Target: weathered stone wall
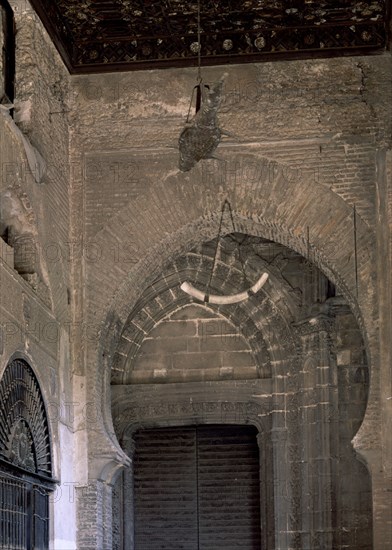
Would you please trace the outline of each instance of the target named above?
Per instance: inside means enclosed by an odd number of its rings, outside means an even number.
[[[146,337],[142,343],[139,354],[134,365],[131,379],[132,383],[152,381],[169,382],[204,380],[215,380],[231,378],[245,378],[251,379],[257,377],[257,369],[256,362],[251,349],[237,328],[221,316],[203,308],[195,306],[191,306],[179,310],[160,322]]]
[[[51,286],[54,307],[58,317],[65,321],[69,319],[70,257],[69,228],[69,183],[70,179],[68,109],[67,102],[70,78],[66,70],[40,21],[25,0],[15,3],[15,18],[17,29],[16,54],[16,77],[15,122],[42,156],[45,162],[46,168],[41,178],[40,197],[34,198],[38,191],[30,198],[41,228],[40,247],[46,261],[49,281],[53,278]],[[38,168],[15,165],[8,175],[7,185],[11,185],[16,177],[24,179],[29,170],[37,177]]]
[[[262,524],[268,524],[268,543],[272,548],[278,539],[281,548],[297,548],[313,550],[317,548],[372,548],[371,490],[369,473],[354,455],[351,442],[363,419],[368,391],[368,371],[365,360],[363,339],[353,317],[340,298],[332,298],[324,306],[324,313],[303,321],[297,325],[297,352],[299,361],[305,361],[301,369],[288,358],[279,374],[273,373],[272,378],[254,381],[226,381],[171,384],[157,379],[155,384],[118,384],[112,387],[114,421],[117,435],[127,453],[133,448],[132,439],[134,431],[140,427],[189,425],[194,424],[251,422],[257,426],[263,439],[260,448],[260,459],[266,470],[261,471],[261,491],[266,503]],[[128,531],[132,532],[132,505],[126,501],[125,508],[129,522]],[[267,483],[273,476],[275,487],[272,492]],[[130,499],[129,487],[125,499]],[[114,518],[117,528],[119,518]],[[271,446],[271,455],[266,451]],[[275,501],[275,513],[272,505]]]
[[[51,547],[61,549],[76,548],[76,522],[74,488],[75,478],[75,424],[82,416],[74,397],[69,342],[73,328],[70,302],[69,213],[69,137],[65,98],[68,94],[70,78],[60,58],[42,25],[26,0],[10,2],[13,8],[16,26],[16,87],[14,120],[5,112],[0,113],[0,228],[1,232],[0,289],[0,377],[12,357],[24,357],[35,371],[45,399],[52,441],[54,477],[61,482],[51,498]]]
[[[4,68],[3,61],[3,56],[0,56],[0,100],[3,96],[4,92],[4,76],[3,72]],[[1,53],[3,51],[4,43],[3,20],[4,22],[3,10],[4,9],[0,8],[0,49]]]
[[[8,118],[0,117],[1,149],[1,300],[0,375],[13,353],[23,354],[35,368],[50,409],[56,474],[62,481],[53,503],[55,548],[76,548],[76,503],[78,505],[79,548],[111,548],[111,481],[126,459],[112,430],[109,383],[121,385],[138,371],[130,369],[129,354],[145,344],[144,357],[164,356],[172,361],[176,352],[167,352],[174,338],[145,334],[144,343],[127,341],[127,329],[137,314],[143,320],[150,311],[139,304],[152,283],[166,272],[160,287],[153,284],[150,324],[161,328],[173,322],[171,304],[182,299],[172,280],[181,267],[205,285],[211,263],[209,258],[184,259],[191,250],[216,237],[222,200],[230,198],[237,231],[276,241],[307,257],[341,290],[359,326],[369,369],[370,391],[365,421],[360,428],[367,384],[362,359],[356,355],[360,340],[358,329],[339,343],[336,366],[323,335],[316,338],[326,364],[298,361],[292,322],[313,313],[308,307],[325,291],[325,277],[304,287],[306,307],[301,308],[296,290],[302,269],[284,268],[284,258],[265,258],[252,273],[270,261],[270,284],[260,303],[224,316],[224,327],[247,325],[246,346],[235,353],[256,357],[260,369],[259,351],[268,357],[266,368],[257,371],[260,395],[269,395],[276,472],[287,491],[276,500],[278,547],[311,547],[314,527],[293,522],[292,527],[300,541],[288,532],[289,506],[303,502],[299,486],[290,486],[290,476],[300,468],[301,450],[294,445],[302,437],[298,419],[300,407],[293,388],[301,387],[302,376],[319,377],[318,400],[327,393],[331,415],[336,401],[343,420],[338,431],[329,430],[329,441],[342,452],[340,477],[346,478],[353,458],[351,438],[372,474],[374,549],[392,546],[387,485],[390,475],[390,420],[392,412],[390,365],[391,230],[391,55],[210,67],[203,70],[204,80],[212,83],[227,71],[219,121],[233,137],[225,137],[217,152],[218,160],[203,161],[191,173],[179,173],[177,141],[185,119],[196,74],[194,68],[69,77],[41,24],[25,0],[11,0],[18,29],[15,122],[46,163],[29,165],[23,143]],[[356,527],[357,517],[368,518],[368,487],[356,490],[352,479],[339,488],[344,504],[338,511],[341,524],[347,521],[361,543],[366,540],[364,522]],[[222,402],[242,391],[241,380],[220,380]],[[222,261],[218,271],[231,292],[236,291],[236,269]],[[318,473],[330,473],[328,445],[319,445],[324,457],[311,481],[317,484]],[[353,206],[357,207],[358,270],[355,274]],[[198,419],[197,413],[179,408],[175,421]],[[139,374],[145,383],[154,381],[154,369],[146,371],[139,362]],[[28,238],[28,250],[9,239],[9,226],[17,237]],[[313,521],[330,522],[324,502]],[[318,404],[318,424],[327,426],[327,412]],[[327,382],[322,378],[326,366],[339,383]],[[151,387],[139,384],[140,397],[145,399]],[[287,469],[278,456],[291,456]],[[192,316],[185,326],[200,326]],[[228,220],[224,221],[224,232],[233,231]],[[217,345],[212,334],[204,346]],[[317,462],[316,447],[309,461]],[[159,340],[159,353],[150,353]],[[338,544],[346,545],[342,530]],[[188,344],[202,346],[198,338]],[[202,348],[194,354],[212,353]],[[221,357],[231,352],[215,350]],[[186,384],[174,396],[187,391]]]
[[[87,251],[75,279],[75,291],[81,317],[99,334],[99,339],[86,342],[76,367],[86,376],[98,402],[104,394],[101,438],[96,431],[90,442],[98,455],[111,447],[114,471],[122,456],[110,429],[110,415],[106,416],[109,399],[107,391],[110,368],[117,365],[116,352],[121,333],[141,294],[162,272],[166,265],[201,243],[216,236],[220,205],[227,196],[233,207],[237,231],[262,236],[287,245],[305,256],[310,252],[311,259],[341,290],[353,311],[363,334],[371,375],[370,396],[366,419],[355,441],[364,454],[367,449],[380,449],[381,414],[379,396],[379,349],[375,222],[378,217],[375,162],[377,149],[390,145],[391,56],[387,54],[381,56],[235,66],[228,68],[205,68],[204,81],[212,82],[228,71],[219,119],[221,126],[238,139],[225,138],[217,151],[220,160],[204,161],[188,174],[178,172],[177,140],[185,120],[195,76],[193,69],[156,71],[73,78],[74,104],[72,116],[72,161],[79,171],[73,178],[74,235],[85,234]],[[353,205],[357,208],[357,232],[358,272],[355,276]],[[90,461],[90,477],[104,467],[104,459]],[[375,535],[375,548],[387,548],[389,541]],[[230,224],[225,222],[225,232],[230,231]]]
[[[360,332],[353,322],[353,318],[350,312],[337,315],[336,322],[337,340],[336,344],[337,358],[339,425],[339,454],[337,498],[336,510],[338,521],[345,528],[340,530],[336,539],[337,547],[372,548],[371,525],[372,503],[371,494],[371,480],[364,464],[357,460],[353,460],[355,454],[351,442],[360,427],[365,412],[369,382],[369,374],[366,362],[364,347]]]

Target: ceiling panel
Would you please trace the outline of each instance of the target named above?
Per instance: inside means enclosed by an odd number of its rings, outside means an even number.
[[[201,61],[203,65],[297,58],[318,57],[380,52],[387,47],[390,10],[388,0],[206,0],[200,0]],[[79,73],[197,65],[198,60],[198,2],[191,0],[31,0],[70,70]]]

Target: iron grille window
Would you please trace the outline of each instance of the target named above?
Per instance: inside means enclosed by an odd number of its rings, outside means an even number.
[[[35,483],[18,479],[0,470],[0,548],[6,550],[47,550],[49,541],[49,490]]]
[[[55,486],[52,476],[50,437],[43,399],[38,382],[32,370],[24,360],[16,359],[7,366],[0,382],[0,550],[46,550],[49,546],[49,495]]]

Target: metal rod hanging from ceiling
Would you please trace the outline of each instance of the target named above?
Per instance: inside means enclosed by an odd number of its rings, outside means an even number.
[[[230,203],[226,198],[222,206],[217,238],[213,262],[209,279],[204,292],[197,289],[189,282],[187,281],[181,284],[180,288],[189,295],[205,303],[210,303],[220,305],[234,304],[243,301],[256,294],[263,286],[266,282],[269,276],[266,272],[261,275],[254,285],[242,292],[229,295],[222,295],[209,294],[209,291],[216,263],[223,222],[223,218],[226,206],[229,208],[234,233],[235,231],[234,222]]]

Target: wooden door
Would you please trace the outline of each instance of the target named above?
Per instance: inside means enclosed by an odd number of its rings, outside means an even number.
[[[256,440],[257,429],[249,426],[230,426],[222,425],[156,429],[139,431],[135,437],[134,479],[135,517],[135,550],[235,550],[261,550],[259,474],[259,452]]]

